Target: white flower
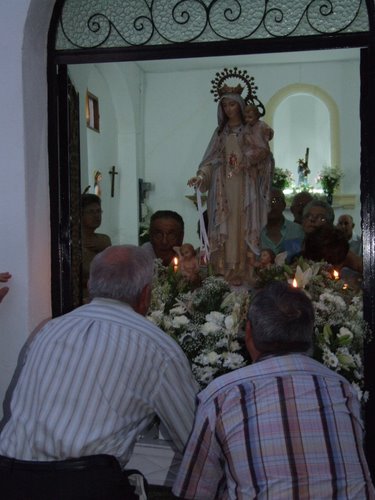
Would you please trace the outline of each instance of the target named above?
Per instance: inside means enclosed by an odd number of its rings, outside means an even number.
[[[327,367],[335,369],[338,365],[339,363],[338,359],[335,355],[335,354],[331,352],[328,348],[324,348],[323,350],[323,354],[322,359],[323,357],[323,362]]]
[[[240,355],[236,353],[230,352],[229,352],[225,354],[224,359],[223,365],[225,368],[236,369],[244,365],[245,360],[244,360],[243,356]]]
[[[171,309],[170,312],[171,315],[182,315],[186,313],[186,308],[184,305],[180,304]]]
[[[220,312],[216,311],[212,311],[212,312],[206,315],[206,321],[209,323],[214,323],[221,326],[223,324],[224,318],[224,314]]]
[[[150,315],[149,314],[148,319],[157,325],[160,325],[163,319],[163,312],[158,310],[154,310],[156,311],[152,311]]]
[[[233,331],[234,323],[234,318],[231,316],[226,316],[224,321],[225,327],[228,331]]]
[[[354,367],[355,363],[353,358],[346,347],[340,347],[336,352],[337,357],[339,361],[340,367],[345,370],[349,370],[349,369]]]
[[[357,367],[358,368],[362,368],[362,359],[360,355],[361,354],[355,353],[353,354],[352,354],[354,362]]]
[[[362,399],[364,396],[364,394],[362,390],[359,385],[355,382],[351,382],[353,383],[351,384],[357,396],[359,401],[362,401]]]
[[[208,363],[212,365],[216,363],[220,357],[216,352],[212,351],[207,354]]]
[[[216,333],[221,329],[220,325],[217,324],[212,322],[206,322],[206,323],[202,325],[201,330],[202,334],[206,336],[211,334]]]
[[[238,341],[231,341],[230,344],[230,348],[232,352],[235,351],[237,351],[241,349],[241,347]]]
[[[302,271],[301,267],[297,266],[295,274],[295,278],[297,283],[298,288],[305,288],[311,280],[313,274],[312,272],[312,268],[308,268],[306,271]]]
[[[172,324],[173,328],[179,328],[182,326],[184,326],[190,323],[190,320],[184,315],[180,316],[177,316],[172,319]]]
[[[337,335],[337,337],[341,346],[347,345],[350,344],[353,338],[353,334],[352,333],[348,328],[344,327],[340,327],[339,332]]]
[[[193,373],[196,378],[196,380],[198,380],[202,387],[206,385],[212,381],[217,371],[218,370],[210,366],[200,367],[202,366],[195,365],[193,362],[192,369]]]

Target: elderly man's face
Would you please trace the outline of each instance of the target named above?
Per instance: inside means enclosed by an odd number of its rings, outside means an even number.
[[[342,230],[345,234],[348,240],[352,239],[354,224],[352,218],[348,215],[341,215],[338,220],[337,227]]]
[[[324,207],[318,206],[312,206],[308,211],[303,217],[302,226],[305,234],[309,234],[318,228],[328,223],[327,213]]]
[[[183,231],[179,222],[173,219],[167,218],[161,218],[154,221],[150,230],[150,240],[157,258],[161,259],[164,265],[169,265],[172,259],[175,255],[173,248],[175,246],[181,246],[183,239]]]

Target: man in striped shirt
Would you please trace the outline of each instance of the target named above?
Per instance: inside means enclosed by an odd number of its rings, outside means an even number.
[[[182,498],[209,500],[214,498],[240,500],[261,499],[294,500],[313,499],[374,499],[374,491],[362,445],[362,427],[359,401],[349,382],[307,355],[312,346],[314,314],[311,302],[302,290],[293,289],[285,283],[275,282],[256,294],[250,305],[246,331],[246,345],[254,363],[218,378],[199,394],[197,415],[173,489],[174,494]]]
[[[144,317],[149,305],[153,267],[153,260],[144,249],[133,246],[112,246],[97,255],[91,265],[89,284],[91,302],[61,317],[49,321],[32,340],[24,363],[10,401],[10,415],[0,435],[0,494],[3,499],[68,500],[135,498],[122,472],[130,457],[137,437],[152,421],[156,415],[160,418],[176,449],[182,452],[193,423],[197,385],[192,375],[188,361],[181,349],[172,339]]]

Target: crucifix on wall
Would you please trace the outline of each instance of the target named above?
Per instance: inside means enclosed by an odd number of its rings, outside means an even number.
[[[111,197],[114,197],[115,183],[115,175],[118,175],[118,172],[116,172],[116,167],[114,166],[113,165],[110,171],[109,170],[109,174],[111,177]]]

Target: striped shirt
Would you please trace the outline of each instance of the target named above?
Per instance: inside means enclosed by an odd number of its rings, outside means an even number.
[[[188,360],[178,345],[157,327],[126,304],[110,299],[95,299],[90,303],[47,323],[32,341],[23,367],[11,399],[11,415],[0,435],[0,454],[23,460],[59,460],[96,454],[107,454],[115,456],[123,466],[128,462],[139,433],[158,415],[163,423],[176,449],[182,451],[193,425],[197,385],[192,375]]]
[[[374,492],[362,445],[362,431],[359,402],[349,383],[345,379],[316,361],[302,354],[289,354],[267,358],[214,380],[209,386],[198,395],[198,408],[194,427],[186,448],[182,463],[173,488],[174,494],[182,498],[201,499],[267,499],[272,500],[335,499],[374,499]]]

